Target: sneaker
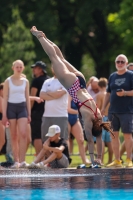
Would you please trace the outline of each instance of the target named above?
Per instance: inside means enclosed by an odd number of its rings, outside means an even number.
[[[133,165],[132,160],[128,159],[127,158],[125,164],[124,162],[125,167],[133,167]]]
[[[119,160],[121,161],[115,160],[114,161],[106,166],[107,167],[122,167],[122,163],[121,162],[123,161]]]
[[[15,163],[9,163],[11,162],[8,161],[0,163],[1,166],[6,168],[10,167]]]
[[[21,162],[19,168],[28,168],[29,164],[24,161],[25,162]]]
[[[44,162],[41,162],[36,164],[36,168],[41,169],[42,169],[47,167],[42,163]]]
[[[28,167],[29,169],[33,169],[36,168],[36,163],[32,162]]]
[[[101,168],[101,166],[97,164],[92,164],[87,168]]]
[[[80,164],[82,165],[78,165],[77,168],[78,169],[86,168],[86,165],[84,164]]]
[[[18,169],[20,165],[20,163],[19,162],[15,162],[11,167],[11,169]]]
[[[48,167],[42,163],[44,162],[36,163],[32,162],[28,167],[28,168],[33,169],[42,169]]]

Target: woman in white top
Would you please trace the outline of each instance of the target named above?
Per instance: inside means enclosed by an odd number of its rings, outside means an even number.
[[[3,93],[4,102],[3,109],[3,116],[2,121],[5,126],[8,121],[9,123],[11,138],[12,149],[14,158],[14,162],[15,162],[13,167],[16,168],[20,167],[25,164],[25,157],[27,146],[27,123],[30,123],[31,119],[30,114],[30,109],[29,88],[29,82],[26,78],[22,76],[22,73],[24,69],[24,64],[21,60],[17,60],[13,62],[12,70],[14,72],[12,76],[8,77],[5,81]],[[18,143],[18,134],[19,132],[19,137],[20,143]],[[17,133],[17,126],[19,131]]]

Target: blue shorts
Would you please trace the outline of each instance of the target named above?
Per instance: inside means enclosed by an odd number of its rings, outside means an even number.
[[[111,138],[110,133],[103,129],[102,130],[102,140],[105,142],[111,142]],[[108,121],[108,117],[106,116],[104,116],[103,119],[104,122],[107,122]]]
[[[109,122],[110,120],[112,125],[113,131],[119,131],[121,127],[122,132],[125,133],[131,133],[132,135],[133,131],[133,114],[109,114]]]
[[[7,118],[9,119],[13,119],[26,118],[28,117],[27,108],[26,102],[16,103],[12,103],[8,102],[7,107]]]

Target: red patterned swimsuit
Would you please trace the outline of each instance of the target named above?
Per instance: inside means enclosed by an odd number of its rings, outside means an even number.
[[[71,88],[68,89],[68,91],[73,100],[76,105],[78,109],[79,110],[82,105],[83,105],[91,110],[97,119],[97,108],[96,106],[96,111],[93,111],[91,107],[87,106],[85,103],[88,101],[94,100],[93,98],[89,99],[85,100],[87,101],[81,102],[80,101],[77,96],[77,91],[83,88],[86,88],[86,84],[84,79],[80,76],[79,77],[78,75],[76,80],[71,87]]]

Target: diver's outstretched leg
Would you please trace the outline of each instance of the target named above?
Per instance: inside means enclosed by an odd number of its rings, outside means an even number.
[[[62,84],[66,89],[68,89],[72,86],[76,79],[76,75],[74,73],[70,72],[66,66],[58,56],[56,53],[56,52],[52,44],[46,39],[45,34],[43,36],[43,32],[37,30],[35,26],[34,25],[31,29],[31,33],[38,38],[38,39],[47,55],[48,55],[50,60],[51,60],[53,68],[54,68],[54,71],[57,77]]]
[[[66,66],[69,71],[75,73],[78,77],[78,75],[83,77],[85,79],[84,75],[79,71],[65,59],[61,51],[58,46],[47,38],[45,34],[41,31],[36,31],[38,32],[32,30],[35,30],[36,27],[32,28],[34,27],[32,27],[31,31],[33,35],[37,37],[37,39],[42,38],[40,37],[44,37],[54,48],[57,55],[62,61]]]
[[[78,77],[78,75],[83,77],[85,79],[84,75],[79,71],[71,64],[65,59],[61,51],[58,46],[47,38],[46,38],[49,43],[52,44],[56,52],[56,53],[58,56],[66,66],[69,71],[75,73]]]

